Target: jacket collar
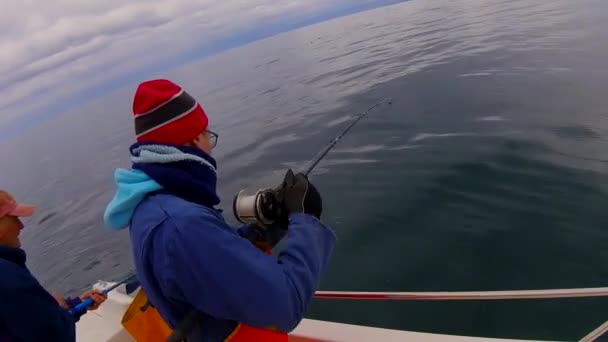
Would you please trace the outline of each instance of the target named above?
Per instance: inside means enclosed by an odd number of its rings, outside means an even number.
[[[22,267],[25,267],[26,257],[25,251],[19,248],[4,247],[0,246],[0,258],[14,263]]]

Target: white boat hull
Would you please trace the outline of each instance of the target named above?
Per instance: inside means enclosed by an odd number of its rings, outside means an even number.
[[[302,342],[325,341],[344,341],[355,342],[380,341],[384,342],[403,341],[448,342],[492,342],[525,341],[521,340],[495,339],[423,333],[370,327],[315,320],[304,319],[300,324],[290,335],[290,341]],[[134,295],[127,295],[123,286],[119,286],[116,290],[109,293],[108,300],[95,311],[91,311],[84,315],[77,324],[77,341],[96,342],[131,342],[135,340],[123,329],[121,322],[122,316],[132,300]],[[102,289],[113,284],[100,281],[94,288]]]

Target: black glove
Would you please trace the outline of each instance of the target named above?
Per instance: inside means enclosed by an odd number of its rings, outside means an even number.
[[[248,240],[258,247],[262,246],[267,247],[271,249],[275,247],[285,236],[287,232],[287,225],[281,225],[277,223],[272,224],[272,225],[265,227],[255,224],[248,226],[249,229],[240,229],[239,232],[240,236]]]
[[[289,169],[284,179],[279,195],[288,214],[295,213],[304,213],[312,215],[320,219],[322,212],[322,201],[321,196],[313,184],[309,182],[308,178],[304,174],[300,173],[294,175],[293,171]]]

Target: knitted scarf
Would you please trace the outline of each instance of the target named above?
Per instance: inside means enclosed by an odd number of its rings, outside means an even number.
[[[220,199],[216,193],[216,186],[217,180],[215,160],[200,149],[193,147],[151,143],[136,143],[130,147],[132,167],[143,172],[162,187],[163,191],[175,195],[188,201],[200,204],[211,208],[219,203]]]

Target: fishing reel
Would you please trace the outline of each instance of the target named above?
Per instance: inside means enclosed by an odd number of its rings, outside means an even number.
[[[267,227],[278,221],[283,216],[284,210],[282,201],[277,191],[270,189],[262,189],[253,194],[247,195],[243,189],[235,196],[233,203],[233,211],[235,216],[238,221],[244,224],[250,224],[254,223],[263,227]]]
[[[283,198],[281,190],[263,189],[251,195],[247,195],[242,189],[235,197],[233,203],[233,211],[237,220],[244,224],[249,224],[254,223],[263,227],[267,227],[282,219],[286,219],[286,210],[283,203]],[[364,112],[355,116],[353,120],[340,135],[336,136],[324,149],[320,151],[302,174],[309,175],[316,166],[328,153],[348,131],[375,108],[385,103],[392,104],[392,98],[386,98],[370,107]]]

